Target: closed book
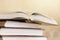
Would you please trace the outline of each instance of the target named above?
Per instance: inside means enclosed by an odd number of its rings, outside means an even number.
[[[43,36],[43,30],[39,30],[31,29],[11,29],[5,28],[1,28],[0,31],[0,35],[28,35],[39,36]]]
[[[40,28],[38,27],[39,25],[38,24],[28,23],[21,22],[13,21],[0,21],[0,27],[3,27],[1,28],[6,27],[18,28]]]
[[[2,37],[3,40],[47,40],[47,38],[45,37]]]

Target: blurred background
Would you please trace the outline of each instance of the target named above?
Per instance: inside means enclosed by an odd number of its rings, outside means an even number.
[[[60,25],[60,0],[0,0],[0,13],[5,13],[18,11],[22,11],[26,13],[30,14],[34,12],[36,12],[50,16],[55,19],[58,23]],[[51,38],[53,39],[48,39],[51,40],[60,40],[59,36],[60,37],[60,34],[58,36],[58,37],[55,38],[55,37],[58,33],[60,33],[60,27],[60,26],[45,26],[46,27],[42,27],[47,29],[46,30],[48,29],[49,32],[48,33],[50,32],[51,33]],[[50,35],[50,34],[46,34],[49,35]],[[56,35],[55,34],[56,32]],[[54,37],[52,37],[52,36],[53,36]],[[49,36],[49,38],[50,38],[50,37]]]

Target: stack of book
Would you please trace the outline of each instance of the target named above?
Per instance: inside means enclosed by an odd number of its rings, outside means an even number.
[[[46,17],[42,15],[39,15],[35,13],[31,15],[28,15],[28,16],[23,12],[15,12],[17,13],[5,14],[1,14],[0,17],[0,36],[1,34],[0,38],[2,35],[2,40],[47,40],[47,37],[44,37],[43,33],[44,29],[39,28],[39,24],[36,24],[42,22],[52,24],[57,25],[56,21],[53,20]]]
[[[3,40],[47,40],[47,37],[44,37],[43,34],[44,29],[39,28],[38,26],[40,26],[38,24],[28,23],[21,22],[11,21],[3,21],[5,22],[0,22],[1,23],[4,25],[1,25],[0,31],[0,35],[1,35]]]

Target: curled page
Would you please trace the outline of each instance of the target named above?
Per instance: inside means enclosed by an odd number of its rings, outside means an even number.
[[[27,16],[28,15],[22,12],[21,13],[19,12],[20,13],[16,12],[16,13],[12,13],[0,14],[0,20],[11,19],[19,20],[20,19],[29,19],[29,17]]]
[[[31,17],[31,21],[34,22],[41,23],[39,22],[46,23],[56,25],[58,25],[56,21],[53,19],[41,14],[35,13],[30,16]]]

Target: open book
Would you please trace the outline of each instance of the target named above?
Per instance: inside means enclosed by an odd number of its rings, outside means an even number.
[[[34,13],[31,15],[27,15],[26,13],[22,12],[16,12],[14,13],[4,14],[0,14],[0,20],[20,20],[20,21],[24,20],[26,22],[30,22],[33,23],[31,22],[37,23],[41,23],[39,22],[51,24],[58,25],[56,21],[53,19],[41,14]]]

